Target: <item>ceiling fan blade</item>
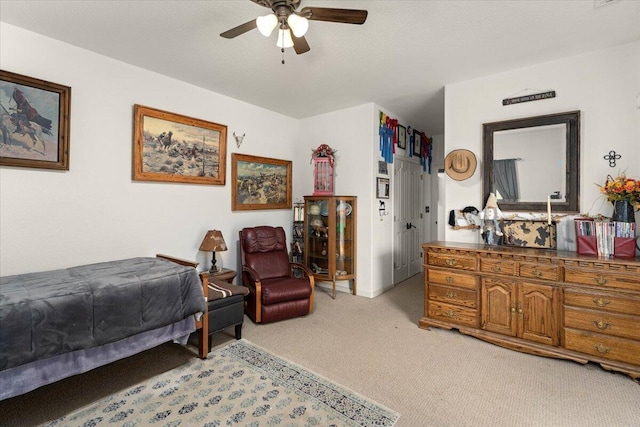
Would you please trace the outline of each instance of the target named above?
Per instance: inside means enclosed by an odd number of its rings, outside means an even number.
[[[295,37],[292,33],[293,47],[295,51],[298,55],[308,52],[310,49],[309,45],[304,36],[300,37]]]
[[[231,29],[224,32],[220,34],[220,36],[229,39],[234,38],[247,32],[253,29],[257,28],[256,19],[252,19],[252,20]]]
[[[312,7],[305,7],[300,12],[300,14],[310,20],[314,20],[331,22],[355,24],[363,24],[366,20],[368,13],[366,10],[347,9]]]
[[[271,2],[268,0],[251,0],[252,2],[264,7],[266,7],[270,9],[272,8]]]

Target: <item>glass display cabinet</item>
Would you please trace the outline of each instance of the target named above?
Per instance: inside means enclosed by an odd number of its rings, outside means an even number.
[[[304,252],[305,264],[313,271],[316,281],[332,281],[332,296],[335,300],[336,292],[336,281],[341,280],[351,281],[352,294],[356,296],[356,240],[357,196],[304,196]]]

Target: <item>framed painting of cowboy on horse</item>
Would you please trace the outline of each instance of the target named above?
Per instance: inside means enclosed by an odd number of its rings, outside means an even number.
[[[134,105],[134,134],[133,179],[141,181],[155,181],[218,185],[225,185],[227,126],[139,105]]]
[[[69,133],[71,88],[59,84],[0,70],[0,157],[0,165],[21,167],[69,170]]]

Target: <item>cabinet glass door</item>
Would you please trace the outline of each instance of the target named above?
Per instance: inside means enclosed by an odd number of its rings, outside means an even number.
[[[310,200],[306,200],[306,205],[304,210],[306,217],[306,255],[306,265],[317,275],[324,275],[329,276],[330,271],[329,258],[329,240],[328,236],[329,226],[328,210],[329,200],[325,198],[314,198]]]
[[[335,204],[335,212],[334,210],[336,228],[335,239],[336,279],[339,279],[344,276],[349,276],[354,273],[353,256],[354,233],[353,220],[353,201],[350,199],[336,199]]]

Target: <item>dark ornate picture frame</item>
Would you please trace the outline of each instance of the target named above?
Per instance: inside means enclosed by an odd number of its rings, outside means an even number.
[[[232,210],[292,209],[292,161],[232,153]]]
[[[406,128],[402,125],[398,125],[397,128],[398,136],[398,140],[397,144],[398,148],[405,149],[406,149],[406,143],[407,135]]]
[[[225,185],[226,171],[226,150],[227,126],[135,104],[134,109],[133,174],[133,179],[139,181],[154,181],[217,185]]]
[[[413,135],[414,139],[413,150],[413,155],[416,156],[420,156],[421,154],[421,150],[422,132],[415,130],[414,129]]]
[[[2,136],[0,143],[0,165],[33,168],[64,170],[69,170],[69,141],[71,88],[66,86],[6,71],[0,69],[0,132]]]

